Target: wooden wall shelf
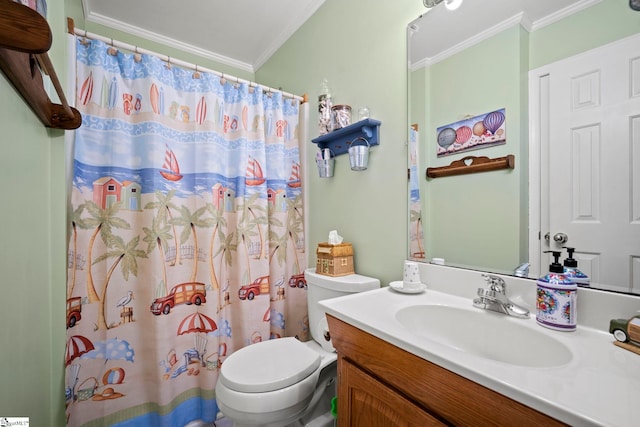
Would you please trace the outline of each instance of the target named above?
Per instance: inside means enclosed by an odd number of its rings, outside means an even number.
[[[468,156],[454,162],[447,166],[427,168],[426,173],[426,178],[435,178],[491,171],[503,169],[514,169],[515,165],[515,155],[508,155],[504,157],[491,159],[485,156],[478,157],[474,156]]]
[[[381,122],[373,119],[367,118],[341,129],[336,130],[320,136],[311,141],[317,145],[319,149],[329,148],[335,156],[347,153],[351,143],[355,141],[357,138],[362,137],[366,139],[370,146],[379,145],[379,129]]]
[[[78,110],[69,106],[53,66],[47,53],[52,44],[52,34],[46,19],[33,9],[10,0],[0,0],[0,68],[25,101],[46,127],[61,129],[75,129],[81,125],[82,118]],[[45,90],[41,72],[50,77],[62,104],[53,103]]]

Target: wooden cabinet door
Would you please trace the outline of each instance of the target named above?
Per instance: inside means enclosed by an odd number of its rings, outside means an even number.
[[[444,424],[411,401],[344,359],[340,359],[338,369],[339,386],[338,391],[338,426],[343,427],[378,427],[443,426]]]

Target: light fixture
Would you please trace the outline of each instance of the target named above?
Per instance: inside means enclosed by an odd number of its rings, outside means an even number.
[[[423,0],[423,5],[427,8],[432,8],[444,1],[445,2],[445,6],[450,10],[454,10],[458,8],[461,4],[463,0]]]
[[[461,5],[462,1],[463,0],[445,0],[445,4],[446,8],[450,10],[454,10],[458,8]]]

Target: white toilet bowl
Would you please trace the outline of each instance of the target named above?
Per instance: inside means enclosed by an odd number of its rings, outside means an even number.
[[[325,384],[319,384],[320,375],[323,370],[332,371],[335,378],[337,354],[325,352],[316,342],[303,343],[294,338],[283,338],[278,340],[266,341],[252,345],[234,354],[238,354],[238,359],[229,357],[222,367],[216,388],[216,398],[221,412],[237,426],[247,425],[276,426],[283,426],[302,417],[317,391],[325,391],[321,388],[333,385],[332,377],[325,374]],[[243,351],[251,347],[251,351]]]
[[[311,334],[315,340],[303,343],[292,337],[261,342],[243,348],[230,355],[222,365],[216,388],[216,401],[223,415],[234,422],[234,426],[256,426],[281,427],[294,423],[322,427],[334,424],[330,413],[330,399],[335,396],[336,366],[337,356],[329,342],[325,341],[324,332],[326,319],[317,302],[321,300],[377,288],[381,285],[379,280],[357,275],[334,277],[318,275],[311,269],[304,272],[308,287],[308,303]]]

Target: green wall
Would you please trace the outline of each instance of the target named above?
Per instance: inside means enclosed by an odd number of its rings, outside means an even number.
[[[310,149],[307,160],[311,178],[306,188],[311,198],[309,232],[312,247],[325,240],[329,230],[336,229],[355,246],[357,272],[381,278],[385,284],[400,277],[402,261],[406,255],[406,119],[407,110],[405,25],[425,11],[420,0],[371,3],[363,0],[327,0],[314,16],[257,72],[254,80],[295,93],[308,93],[312,99],[317,95],[322,78],[327,78],[333,90],[336,102],[369,106],[373,117],[382,121],[381,144],[371,151],[369,170],[362,172],[350,172],[347,156],[338,157],[334,179],[319,180],[314,160],[314,148]],[[0,220],[4,224],[0,268],[4,305],[0,315],[2,344],[0,416],[29,416],[35,426],[64,426],[64,381],[66,242],[65,234],[64,145],[62,131],[45,130],[5,78],[0,78],[0,123],[2,131],[4,168],[0,168],[3,201]],[[560,44],[554,41],[563,28],[559,25],[542,28],[531,41],[537,53],[530,58],[530,66],[539,66],[573,52],[564,51],[580,38],[578,52],[639,31],[640,13],[631,14],[622,0],[606,0],[570,25],[577,34],[571,43]],[[54,45],[50,53],[54,66],[65,84],[65,46],[66,16],[73,16],[78,27],[246,78],[241,71],[228,70],[137,38],[85,23],[81,18],[81,0],[50,1],[48,18],[54,34]],[[620,25],[602,31],[597,23],[603,18]],[[310,136],[315,137],[316,113],[312,107]]]
[[[496,272],[509,272],[528,258],[528,72],[532,69],[638,32],[640,28],[640,14],[630,10],[625,2],[606,1],[556,23],[530,33],[517,25],[436,64],[411,72],[410,122],[421,124],[421,164],[427,167],[443,166],[468,155],[496,157],[514,153],[516,161],[515,170],[420,181],[424,200],[423,215],[425,226],[427,258],[444,257],[450,265],[481,266]],[[480,113],[506,106],[507,120],[507,144],[440,158],[436,156],[435,128]]]
[[[423,215],[425,226],[427,258],[442,257],[450,264],[465,266],[492,266],[494,271],[508,272],[527,258],[526,250],[521,252],[519,237],[527,231],[527,204],[517,203],[523,181],[526,189],[527,177],[526,172],[528,160],[526,138],[522,131],[522,117],[526,117],[526,82],[523,90],[521,80],[526,78],[526,73],[521,72],[522,63],[527,64],[528,54],[527,44],[520,42],[529,36],[521,27],[516,26],[427,68],[425,85],[426,103],[429,114],[424,117],[421,135],[421,164],[430,167],[444,166],[467,156],[503,157],[510,154],[515,156],[515,169],[434,179],[422,179],[421,194],[424,194]],[[436,154],[436,129],[441,126],[505,107],[506,123],[506,144],[438,158]]]
[[[0,317],[2,357],[0,367],[0,416],[28,416],[32,425],[64,425],[63,360],[65,337],[64,317],[65,305],[65,239],[64,140],[62,131],[47,130],[40,122],[6,79],[0,76],[0,124],[2,129],[3,163],[0,173],[2,183],[2,208],[0,212],[0,221],[3,225],[2,252],[0,259],[0,271],[3,305]],[[63,36],[55,35],[50,56],[64,83],[66,73],[64,55],[65,46]],[[54,35],[64,32],[64,11],[62,6],[49,2],[49,18]]]
[[[256,74],[257,81],[276,87],[281,86],[294,93],[308,93],[311,104],[310,139],[317,137],[317,97],[322,79],[327,78],[333,93],[335,104],[350,104],[355,112],[362,105],[368,105],[372,117],[381,121],[380,145],[372,148],[369,157],[369,168],[362,172],[350,171],[348,155],[337,156],[334,178],[320,180],[315,162],[316,146],[308,141],[307,165],[310,179],[305,185],[310,197],[308,233],[311,252],[308,259],[312,267],[315,263],[315,248],[317,243],[326,241],[330,230],[337,229],[346,241],[353,244],[356,273],[379,278],[385,284],[401,276],[403,262],[407,253],[407,126],[406,25],[426,10],[419,0],[401,0],[382,2],[328,0]]]
[[[640,12],[630,10],[628,0],[603,0],[603,1],[587,9],[577,13],[556,23],[552,24],[531,33],[531,46],[530,69],[534,69],[546,64],[562,59],[640,32]]]

